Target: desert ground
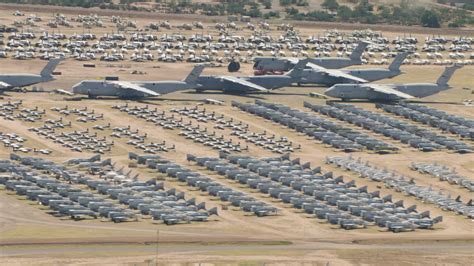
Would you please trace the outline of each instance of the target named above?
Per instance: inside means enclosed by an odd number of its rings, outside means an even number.
[[[193,91],[176,92],[153,99],[135,101],[112,99],[90,99],[72,100],[67,96],[51,93],[53,89],[68,89],[83,79],[98,79],[108,76],[120,76],[120,80],[182,80],[192,68],[191,63],[133,62],[95,62],[96,68],[83,68],[83,62],[66,59],[57,67],[61,74],[54,81],[38,85],[46,92],[4,92],[0,103],[22,101],[22,107],[46,110],[45,119],[59,119],[59,114],[49,110],[53,107],[86,108],[104,116],[99,122],[77,123],[74,116],[65,119],[72,121],[74,130],[85,130],[98,123],[111,123],[112,127],[130,127],[146,134],[154,141],[164,141],[175,146],[175,150],[158,154],[277,207],[281,210],[278,215],[260,218],[233,209],[223,210],[221,202],[206,194],[142,167],[132,169],[132,174],[140,174],[139,179],[144,180],[157,176],[163,179],[167,188],[174,188],[207,203],[208,208],[218,207],[220,216],[212,216],[208,222],[169,226],[147,220],[118,224],[96,220],[75,221],[51,216],[46,208],[18,196],[14,192],[0,189],[0,264],[5,265],[421,265],[471,265],[474,258],[474,228],[472,220],[440,209],[357,176],[350,172],[325,164],[325,157],[347,155],[288,128],[231,107],[231,100],[252,104],[256,99],[278,103],[309,112],[302,102],[325,104],[325,99],[309,97],[309,92],[324,93],[325,87],[286,87],[268,94],[228,95],[218,92],[197,93]],[[217,156],[217,152],[178,135],[179,130],[166,130],[112,109],[115,104],[127,104],[131,106],[148,106],[166,111],[176,108],[197,106],[249,124],[252,131],[284,136],[302,148],[292,153],[291,158],[301,158],[301,162],[310,162],[312,167],[321,166],[325,172],[331,171],[348,181],[355,180],[358,186],[367,185],[370,191],[379,190],[383,195],[392,194],[395,200],[404,200],[406,207],[416,203],[419,210],[430,210],[432,218],[442,214],[444,220],[431,230],[420,230],[396,234],[373,227],[347,231],[320,221],[294,209],[281,202],[186,161],[186,153],[201,156]],[[394,145],[400,149],[398,153],[382,155],[366,151],[356,152],[351,155],[366,160],[381,168],[386,168],[414,178],[417,183],[455,196],[460,195],[464,202],[473,197],[473,193],[409,169],[412,162],[434,162],[454,168],[457,172],[474,180],[474,155],[453,153],[446,150],[424,153],[401,143],[351,125],[344,124]],[[474,67],[470,65],[459,70],[450,82],[452,89],[417,101],[425,105],[474,120],[474,105],[462,104],[467,100],[474,100]],[[60,163],[72,158],[90,157],[92,153],[71,151],[28,130],[31,126],[40,126],[40,122],[31,123],[18,120],[12,121],[1,119],[0,132],[16,133],[27,139],[26,145],[40,149],[52,149],[52,155],[37,155]],[[444,66],[402,66],[404,74],[380,83],[434,82],[443,70]],[[0,73],[38,73],[46,62],[40,60],[18,60],[0,58]],[[128,167],[127,152],[141,152],[117,139],[114,147],[101,158],[110,158],[120,166]],[[249,75],[253,73],[252,64],[243,64],[239,73],[227,73],[226,67],[207,68],[204,74]],[[259,157],[279,156],[250,143],[249,150],[241,153]],[[13,6],[3,6],[0,10],[0,24],[12,23]],[[327,29],[303,25],[299,30],[305,36],[323,34]],[[357,106],[380,113],[373,103],[355,102]],[[0,159],[8,159],[12,149],[0,146]],[[390,37],[412,34],[408,28],[403,32],[383,32]],[[113,31],[112,27],[90,30],[98,35]],[[203,104],[203,100],[211,98],[225,103],[221,105]],[[150,21],[149,17],[136,17],[137,24],[144,24]],[[439,134],[459,137],[416,123]],[[417,31],[411,35],[423,39],[427,36]],[[66,34],[83,29],[60,29]],[[199,123],[204,127],[212,128],[212,123]],[[143,71],[142,75],[130,74],[134,70]],[[48,11],[36,14],[49,17]],[[232,138],[229,131],[222,131],[227,137]],[[104,131],[101,135],[108,135],[112,131]],[[249,32],[238,33],[248,37]],[[474,141],[464,140],[472,145]]]

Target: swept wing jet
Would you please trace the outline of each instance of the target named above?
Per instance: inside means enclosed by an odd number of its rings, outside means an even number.
[[[197,93],[208,90],[215,90],[230,93],[266,92],[276,89],[288,86],[301,79],[304,68],[308,61],[307,59],[299,61],[292,70],[284,75],[275,75],[253,76],[242,77],[224,76],[200,76],[197,81],[199,85],[196,89]]]
[[[349,58],[331,57],[313,58],[309,59],[309,63],[329,69],[338,69],[354,65],[361,65],[362,61],[361,56],[365,49],[370,43],[363,41],[358,44],[358,45],[353,51]],[[288,57],[276,58],[278,57],[254,57],[254,69],[265,73],[268,72],[287,71],[293,68],[300,59],[296,58]]]
[[[54,70],[61,60],[62,59],[51,59],[39,74],[16,73],[6,74],[0,74],[0,90],[10,90],[19,87],[23,87],[54,80],[53,73]]]
[[[199,64],[194,66],[194,67],[188,76],[183,81],[123,81],[101,80],[85,80],[80,82],[72,87],[73,93],[78,94],[86,95],[90,98],[94,98],[102,96],[110,96],[122,98],[141,98],[157,96],[177,91],[191,89],[199,87],[197,79],[206,66],[207,65]]]
[[[374,101],[394,101],[415,98],[421,98],[429,96],[451,88],[448,84],[450,79],[456,70],[462,67],[462,66],[455,65],[450,67],[446,67],[443,73],[438,79],[436,83],[419,83],[397,84],[337,84],[325,91],[325,94],[330,97],[339,98],[343,100],[360,99]]]
[[[394,77],[401,74],[400,67],[407,55],[407,53],[399,53],[397,56],[389,66],[388,69],[384,68],[349,69],[337,70],[339,69],[327,69],[308,62],[306,69],[303,72],[301,80],[297,81],[298,85],[305,84],[318,84],[327,86],[331,86],[336,84],[353,83],[364,83]]]

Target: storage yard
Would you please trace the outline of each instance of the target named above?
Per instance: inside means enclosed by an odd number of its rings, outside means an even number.
[[[0,260],[2,265],[62,265],[66,264],[109,265],[188,265],[192,264],[221,265],[414,265],[420,263],[434,265],[467,265],[473,261],[474,119],[473,34],[439,36],[407,33],[326,29],[254,22],[165,21],[137,18],[38,13],[21,16],[13,10],[0,8],[0,24],[19,31],[4,30],[0,39],[0,74],[23,73],[40,73],[49,58],[63,58],[53,73],[54,80],[14,90],[4,90],[0,100],[0,166]],[[381,84],[435,82],[446,66],[461,65],[449,82],[451,88],[430,96],[399,102],[342,101],[324,96],[327,87],[309,85],[284,87],[267,92],[242,94],[191,89],[136,100],[72,95],[71,88],[83,80],[100,80],[118,77],[120,82],[128,80],[156,81],[184,79],[196,63],[208,63],[204,75],[254,76],[252,58],[257,56],[292,57],[348,57],[362,39],[371,43],[362,56],[362,66],[351,66],[347,69],[385,67],[400,52],[410,52],[401,69],[402,75],[377,82]],[[239,62],[240,70],[229,74],[227,67],[230,62]]]

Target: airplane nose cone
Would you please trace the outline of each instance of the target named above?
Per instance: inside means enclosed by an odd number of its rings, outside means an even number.
[[[81,92],[83,85],[81,81],[80,83],[78,83],[72,87],[72,92],[76,94],[78,93],[82,93]]]
[[[326,95],[332,97],[336,97],[337,92],[336,94],[337,87],[335,86],[333,86],[329,88],[323,93]]]

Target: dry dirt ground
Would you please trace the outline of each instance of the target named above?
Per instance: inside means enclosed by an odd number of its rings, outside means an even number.
[[[288,87],[267,95],[232,96],[219,93],[198,94],[188,91],[169,94],[157,99],[138,102],[109,99],[65,101],[63,96],[46,93],[5,93],[1,102],[23,100],[24,107],[46,109],[46,118],[58,119],[58,114],[48,110],[54,106],[76,108],[87,107],[104,114],[104,121],[83,124],[73,123],[75,129],[83,130],[99,123],[109,122],[114,126],[130,126],[145,132],[154,140],[163,140],[176,145],[176,152],[163,153],[162,156],[199,171],[221,182],[280,208],[281,212],[279,216],[260,218],[245,215],[240,211],[219,209],[220,215],[207,223],[197,223],[168,226],[145,220],[133,223],[115,224],[93,220],[75,222],[67,219],[60,219],[47,214],[46,210],[7,191],[0,189],[0,264],[5,265],[159,265],[401,265],[472,265],[474,246],[474,228],[471,220],[441,210],[388,189],[378,188],[377,184],[325,164],[325,157],[344,154],[288,129],[232,108],[230,101],[252,102],[256,99],[280,103],[303,110],[303,101],[323,104],[325,100],[308,97],[309,92],[323,93],[324,88],[304,87]],[[430,210],[433,216],[444,215],[444,221],[431,230],[418,230],[414,232],[395,234],[372,228],[362,230],[344,231],[319,222],[269,197],[232,182],[186,162],[185,154],[216,156],[216,152],[177,135],[178,131],[167,131],[114,110],[110,107],[119,103],[143,106],[148,105],[163,110],[184,106],[193,107],[207,97],[224,101],[224,106],[206,105],[201,107],[248,123],[253,131],[264,131],[285,136],[303,148],[291,155],[315,166],[321,165],[324,170],[343,175],[346,180],[354,179],[359,186],[368,185],[370,190],[381,190],[382,195],[393,194],[395,199],[403,199],[406,206],[417,204],[419,210]],[[470,154],[461,155],[444,151],[429,153],[422,153],[392,140],[376,136],[400,148],[397,154],[381,155],[364,152],[352,154],[377,165],[414,177],[418,183],[462,197],[466,201],[472,197],[472,193],[410,170],[411,161],[438,162],[452,167],[465,176],[474,177],[474,156]],[[63,73],[56,81],[41,85],[45,89],[61,88],[68,89],[79,80],[118,75],[124,80],[142,79],[154,80],[183,78],[191,68],[191,64],[135,63],[97,63],[96,69],[84,69],[81,62],[66,60],[57,69]],[[460,104],[465,99],[473,100],[473,66],[458,70],[451,83],[452,89],[423,100],[427,105],[469,118],[474,120],[474,107]],[[27,130],[33,124],[24,122],[1,120],[0,131],[17,133],[28,138],[27,144],[41,148],[47,147],[54,151],[48,158],[60,163],[70,158],[91,156],[86,153],[71,152]],[[406,82],[435,81],[444,67],[428,66],[403,66],[405,74],[386,82]],[[0,72],[37,72],[43,67],[44,61],[17,61],[3,58],[0,62]],[[200,201],[206,201],[208,207],[221,207],[221,203],[200,192],[168,179],[164,181],[167,187],[175,187]],[[111,153],[104,155],[122,165],[127,166],[127,152],[136,150],[118,140]],[[248,153],[254,156],[276,156],[259,147],[250,145]],[[142,179],[153,177],[157,174],[137,167],[132,173],[140,173]],[[12,150],[0,146],[0,159],[6,159]],[[213,68],[205,71],[214,74],[226,73],[224,68]],[[244,65],[239,75],[251,74],[251,65]],[[355,103],[370,110],[376,110],[373,103]],[[140,76],[129,74],[134,69],[148,73]]]

